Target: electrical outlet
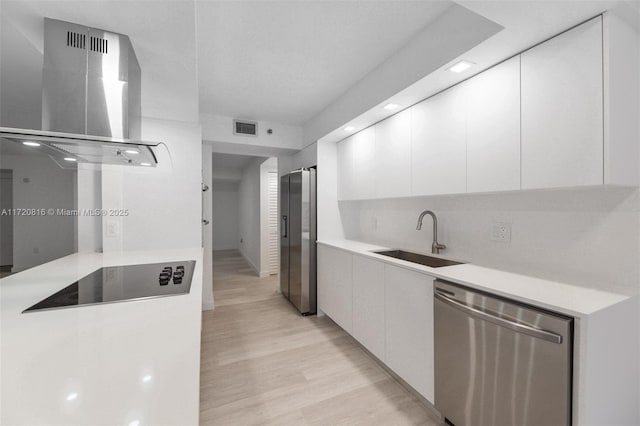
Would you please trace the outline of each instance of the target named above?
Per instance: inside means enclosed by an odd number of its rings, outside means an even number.
[[[114,220],[107,220],[107,228],[106,233],[107,237],[118,237],[120,233],[118,221]]]
[[[509,223],[497,222],[493,222],[491,229],[491,240],[497,242],[511,242],[511,224]]]

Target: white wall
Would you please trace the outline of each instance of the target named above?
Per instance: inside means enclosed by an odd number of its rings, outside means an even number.
[[[264,121],[258,121],[258,136],[249,136],[237,135],[233,133],[233,117],[209,114],[200,114],[200,119],[203,129],[203,139],[207,141],[265,147],[272,147],[286,149],[298,149],[302,148],[302,128],[298,126],[294,126],[272,122]],[[272,133],[268,134],[267,129],[272,129]]]
[[[231,181],[236,183],[240,181],[242,177],[242,170],[234,168],[224,168],[216,167],[212,172],[212,179],[215,181]]]
[[[202,183],[209,188],[207,191],[202,192],[202,219],[203,223],[202,228],[203,262],[203,310],[210,310],[214,309],[213,281],[213,235],[211,221],[212,221],[213,195],[212,189],[213,185],[212,172],[212,150],[210,144],[202,143]],[[209,221],[209,225],[204,224],[205,219]]]
[[[0,168],[13,170],[13,209],[75,209],[75,170],[64,170],[47,157],[2,155]],[[76,217],[53,214],[30,216],[21,215],[13,217],[13,271],[17,272],[73,253],[76,245],[75,228]]]
[[[128,210],[130,215],[123,217],[110,217],[104,220],[103,248],[105,252],[116,250],[136,250],[190,247],[202,247],[201,226],[202,213],[201,168],[202,159],[200,130],[198,125],[162,120],[144,119],[143,124],[143,137],[148,140],[165,141],[169,151],[158,149],[158,168],[103,166],[102,187],[102,209],[123,208]],[[107,230],[109,222],[116,222],[120,231],[118,236],[108,235]]]
[[[239,245],[239,226],[238,222],[239,208],[239,201],[238,182],[214,181],[212,187],[212,196],[213,204],[211,220],[213,235],[213,250],[223,250],[238,249]]]
[[[78,164],[77,179],[77,200],[78,210],[89,209],[102,209],[102,168],[100,165],[84,164]],[[101,251],[103,246],[102,241],[102,217],[98,216],[82,215],[77,217],[77,252],[90,253]]]
[[[239,184],[238,194],[239,222],[239,236],[241,241],[239,245],[239,250],[257,274],[259,275],[261,270],[260,205],[260,166],[265,158],[258,158],[250,163],[243,171],[242,178]]]
[[[640,190],[632,188],[590,188],[577,190],[529,191],[494,194],[465,195],[351,202],[340,202],[340,210],[347,238],[400,248],[429,253],[432,239],[432,224],[427,216],[422,231],[416,231],[417,218],[421,211],[429,209],[436,213],[439,221],[439,240],[448,246],[441,254],[480,265],[581,286],[630,294],[639,293],[640,271],[637,260],[640,255],[639,243],[640,227]],[[495,222],[512,224],[511,241],[507,243],[490,240],[491,225]]]

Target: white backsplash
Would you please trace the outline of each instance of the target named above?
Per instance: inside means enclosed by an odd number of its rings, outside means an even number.
[[[523,191],[495,194],[467,194],[447,196],[340,202],[340,211],[347,238],[392,247],[430,253],[432,237],[432,219],[426,215],[422,231],[416,231],[417,219],[421,211],[428,209],[436,213],[439,223],[439,240],[448,246],[440,255],[459,259],[479,265],[597,289],[629,294],[640,294],[640,190],[636,188],[587,188],[569,190]],[[491,240],[491,227],[495,222],[511,224],[511,242],[497,242]]]

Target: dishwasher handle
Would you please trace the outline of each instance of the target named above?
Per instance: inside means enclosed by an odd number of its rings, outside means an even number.
[[[507,320],[491,313],[478,309],[475,307],[451,298],[436,289],[434,297],[438,300],[470,315],[477,318],[511,330],[517,332],[554,343],[561,344],[563,340],[562,335],[548,331]]]

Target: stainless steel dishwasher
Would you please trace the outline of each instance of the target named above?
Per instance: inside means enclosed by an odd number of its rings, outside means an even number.
[[[573,322],[572,318],[436,279],[434,287],[435,354],[435,406],[449,424],[457,426],[562,426],[571,424],[571,403]]]

